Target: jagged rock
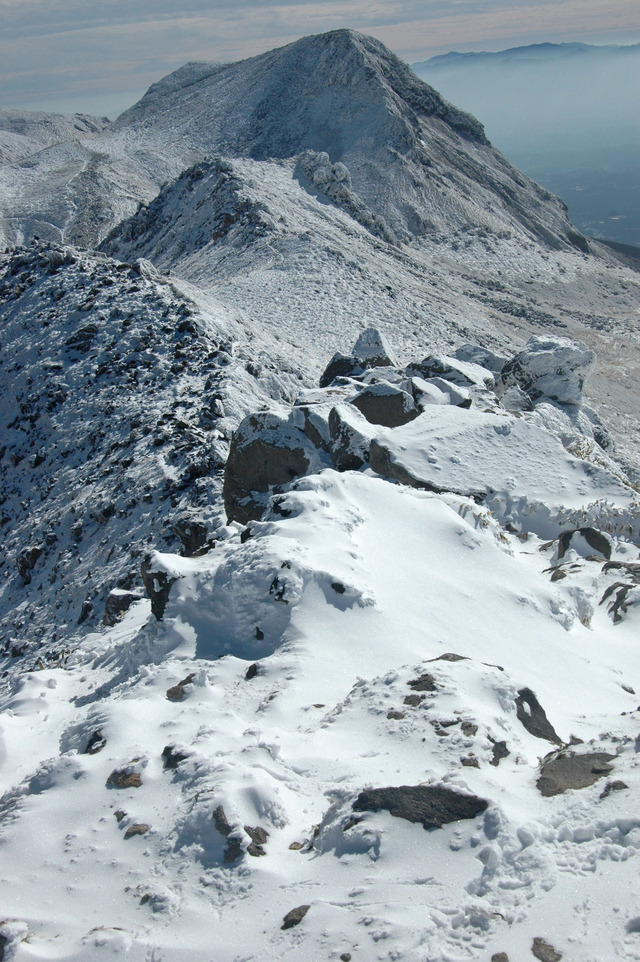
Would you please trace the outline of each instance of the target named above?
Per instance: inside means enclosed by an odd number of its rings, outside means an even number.
[[[558,559],[562,559],[569,548],[578,549],[580,554],[589,553],[579,550],[579,545],[576,545],[577,535],[582,536],[586,543],[589,549],[600,554],[608,561],[611,557],[611,553],[612,547],[609,538],[603,533],[592,527],[583,527],[578,529],[562,532],[558,539]]]
[[[31,574],[38,560],[42,554],[42,547],[38,545],[31,545],[21,550],[16,559],[16,566],[19,574],[22,578],[25,585],[30,584],[32,575]]]
[[[237,860],[242,854],[242,845],[239,838],[232,836],[233,829],[228,821],[224,808],[220,805],[214,811],[212,815],[216,830],[229,841],[224,853],[224,862],[228,864]]]
[[[182,554],[186,557],[193,557],[206,543],[208,534],[206,525],[202,522],[192,518],[185,518],[176,519],[172,526],[173,530],[180,540],[182,545]]]
[[[490,764],[495,767],[497,767],[502,759],[508,757],[510,753],[504,740],[498,741],[493,741],[491,738],[492,744],[492,757],[490,760]]]
[[[432,692],[437,690],[437,686],[433,677],[433,676],[428,673],[424,673],[419,677],[408,682],[407,685],[415,691],[425,692],[426,691]]]
[[[128,769],[117,769],[112,771],[107,780],[107,787],[111,787],[119,789],[136,788],[142,786],[142,779],[139,772]]]
[[[321,376],[319,384],[321,388],[325,388],[329,386],[339,377],[353,378],[361,376],[364,372],[364,367],[360,359],[352,355],[344,355],[338,352],[331,359]]]
[[[352,806],[355,811],[378,811],[382,809],[389,811],[393,816],[422,824],[425,829],[439,828],[448,823],[462,819],[473,818],[487,809],[488,802],[475,796],[459,793],[443,786],[434,786],[418,785],[371,789],[362,791]]]
[[[141,566],[141,575],[145,590],[151,602],[151,609],[153,614],[158,621],[162,620],[172,586],[177,579],[166,572],[154,567],[154,562],[150,559],[146,559]]]
[[[358,408],[370,423],[391,427],[396,427],[409,422],[417,417],[419,412],[411,395],[392,384],[382,382],[370,385],[362,390],[351,400],[351,404]]]
[[[186,686],[191,684],[196,676],[195,673],[190,673],[181,681],[167,690],[166,695],[167,699],[173,701],[181,701],[184,695],[184,690]]]
[[[615,597],[608,606],[608,612],[612,615],[614,623],[619,623],[632,605],[640,605],[640,563],[609,561],[603,565],[603,572],[614,570],[623,572],[630,579],[625,582],[618,581],[607,587],[599,603],[601,606],[615,593]]]
[[[128,827],[125,832],[124,837],[126,839],[136,836],[145,835],[150,829],[150,825],[143,823],[137,823]]]
[[[110,591],[105,601],[103,620],[105,626],[112,627],[117,624],[135,601],[141,600],[142,596],[140,593],[116,588]]]
[[[499,398],[511,385],[517,385],[534,403],[545,399],[562,404],[581,405],[583,385],[595,364],[596,356],[582,342],[560,337],[556,338],[533,336],[527,342],[524,348],[502,368],[496,387]]]
[[[365,368],[392,366],[397,366],[397,362],[391,359],[391,353],[384,337],[376,328],[370,327],[360,334],[352,350],[352,355],[359,359]]]
[[[341,405],[331,409],[329,416],[330,447],[332,463],[336,470],[340,471],[357,470],[369,462],[369,449],[371,436],[366,419],[351,411],[348,405]]]
[[[561,745],[561,740],[548,720],[545,712],[532,691],[526,687],[519,691],[515,700],[517,717],[528,732],[536,737]]]
[[[266,855],[264,847],[269,837],[269,832],[259,826],[253,827],[245,825],[244,830],[252,840],[247,849],[247,853],[254,857],[258,857]]]
[[[531,950],[533,956],[541,962],[560,962],[563,955],[544,939],[536,936],[533,940]]]
[[[102,734],[101,730],[96,730],[90,737],[84,750],[84,754],[97,754],[106,746],[106,739]]]
[[[316,451],[303,432],[283,418],[275,414],[263,412],[247,416],[241,423],[233,436],[228,459],[225,467],[223,493],[227,519],[245,524],[262,516],[268,499],[264,497],[272,486],[287,484],[306,473],[317,458]]]
[[[164,747],[161,755],[163,762],[163,766],[164,770],[175,770],[181,762],[185,760],[189,757],[188,753],[179,750],[174,746],[168,745]]]
[[[541,764],[540,776],[536,784],[541,794],[546,797],[557,795],[571,789],[578,789],[590,786],[603,776],[612,772],[612,766],[607,764],[617,756],[602,752],[595,752],[578,754],[567,752],[549,754]]]
[[[285,930],[298,925],[306,915],[311,905],[301,905],[288,912],[284,917],[281,929]]]

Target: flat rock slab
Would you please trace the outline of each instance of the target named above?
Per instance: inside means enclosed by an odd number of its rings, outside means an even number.
[[[394,816],[422,824],[425,829],[437,828],[454,821],[475,817],[487,808],[487,801],[472,795],[461,794],[443,786],[427,786],[417,785],[364,790],[360,794],[352,806],[355,811],[372,811],[387,810]]]
[[[563,753],[549,757],[542,762],[540,776],[537,782],[537,787],[543,796],[551,796],[560,794],[570,789],[579,789],[592,785],[602,776],[608,774],[612,771],[612,766],[608,763],[614,760],[616,756],[601,752],[575,754],[571,753]]]

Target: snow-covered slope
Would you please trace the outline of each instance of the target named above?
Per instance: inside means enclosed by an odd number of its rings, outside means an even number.
[[[191,64],[162,81],[110,128],[40,137],[42,150],[2,165],[5,240],[43,238],[0,255],[1,493],[0,845],[3,886],[0,957],[22,962],[44,959],[244,962],[280,959],[428,962],[637,959],[638,955],[637,858],[640,849],[637,642],[640,601],[640,507],[637,483],[638,277],[619,259],[573,234],[560,203],[520,176],[486,142],[479,124],[446,103],[377,42],[340,30],[235,65]]]

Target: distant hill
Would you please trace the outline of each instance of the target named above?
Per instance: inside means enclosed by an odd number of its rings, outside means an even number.
[[[621,46],[595,46],[579,43],[558,44],[544,43],[494,52],[464,53],[454,52],[412,65],[415,72],[461,108],[470,111],[481,120],[491,141],[516,165],[567,202],[572,221],[589,235],[632,245],[640,245],[640,127],[638,123],[637,92],[640,88],[640,44]]]

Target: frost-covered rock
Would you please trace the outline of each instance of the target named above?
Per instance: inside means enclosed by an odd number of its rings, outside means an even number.
[[[368,386],[351,399],[351,403],[361,411],[370,423],[390,427],[397,427],[410,421],[417,417],[419,413],[412,396],[394,385],[382,381]]]
[[[390,349],[383,334],[377,329],[373,327],[369,327],[359,336],[352,350],[352,354],[360,360],[365,368],[389,366],[397,366],[397,362],[393,360]]]
[[[503,367],[497,383],[497,392],[500,397],[510,386],[516,385],[535,403],[543,399],[566,405],[580,405],[582,401],[582,390],[587,378],[595,366],[596,356],[584,343],[561,337],[549,337],[533,336],[527,342],[524,348]]]
[[[369,461],[369,450],[371,438],[374,432],[366,418],[347,404],[342,404],[332,408],[329,417],[329,425],[331,441],[331,454],[333,466],[339,471],[357,470]]]

